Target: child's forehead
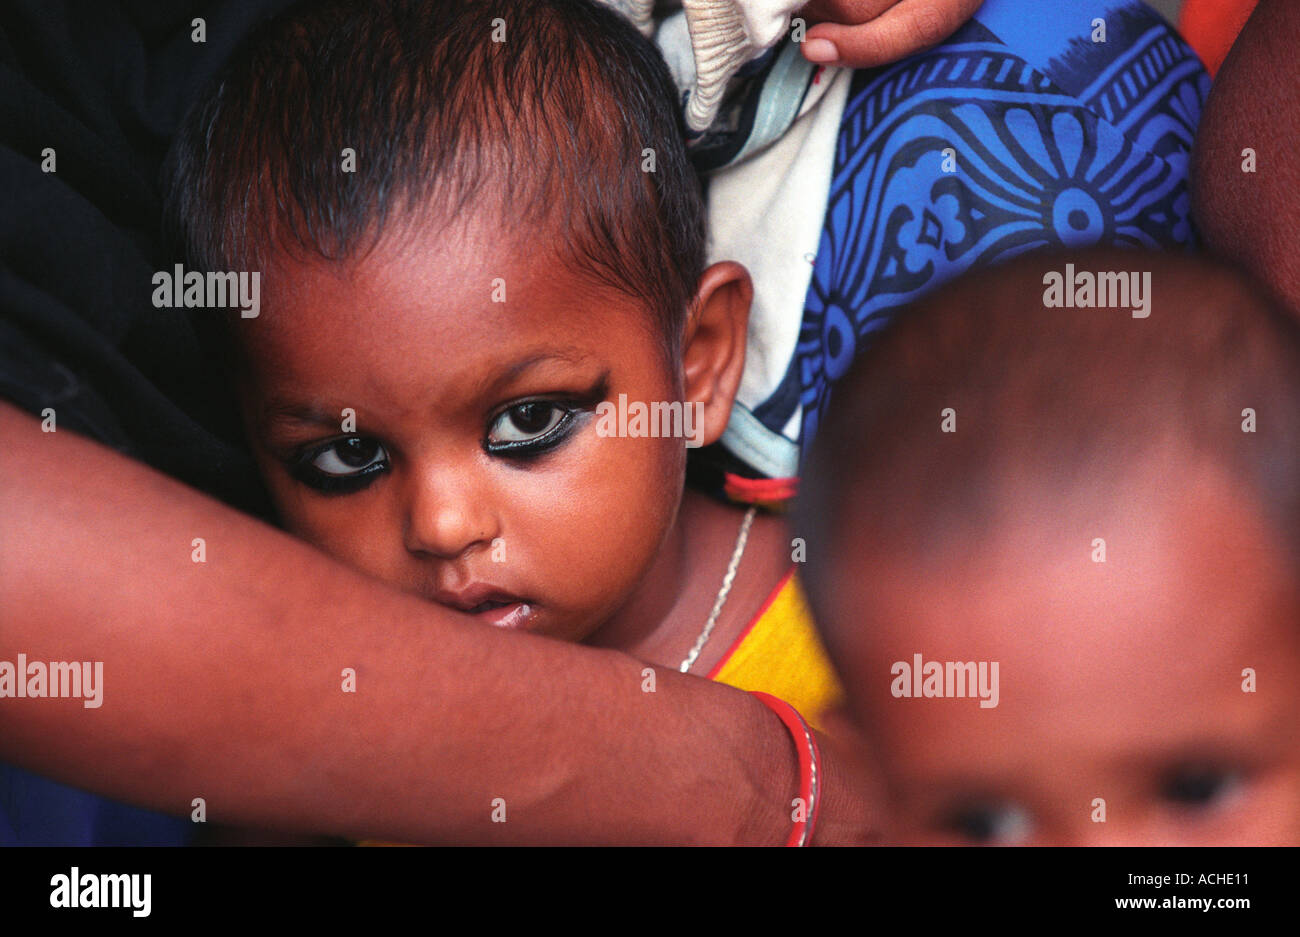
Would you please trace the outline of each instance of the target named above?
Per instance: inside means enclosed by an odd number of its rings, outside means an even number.
[[[264,314],[256,325],[293,333],[337,327],[387,332],[395,349],[402,347],[403,335],[414,342],[450,325],[482,330],[482,341],[516,340],[521,343],[569,329],[588,333],[598,316],[600,334],[616,335],[629,324],[630,315],[602,314],[628,312],[646,319],[636,299],[594,281],[555,248],[555,235],[544,225],[532,230],[502,224],[494,210],[483,209],[450,221],[417,215],[389,223],[382,234],[355,255],[340,259],[279,254],[269,259],[263,279]],[[509,330],[495,328],[508,322]]]
[[[911,652],[883,657],[845,677],[853,717],[878,746],[891,773],[928,781],[946,779],[971,787],[1015,786],[1055,774],[1064,786],[1114,770],[1159,779],[1174,765],[1219,763],[1250,767],[1292,750],[1300,726],[1300,641],[1272,640],[1261,630],[1250,644],[1207,650],[1191,644],[1168,649],[1162,654],[1136,654],[1121,646],[1088,645],[1089,653],[1047,645],[1012,654],[993,650],[985,662],[980,648],[935,644],[919,639]],[[948,665],[953,659],[985,664],[985,677],[978,670],[964,697],[926,696],[923,681],[936,663],[941,668],[940,691],[948,690]],[[906,698],[894,694],[898,662],[909,665],[904,677],[922,690]],[[996,707],[981,708],[982,699],[996,699]]]
[[[882,550],[837,556],[826,602],[819,604],[835,664],[843,674],[851,706],[859,722],[918,775],[947,775],[954,765],[983,766],[993,778],[1052,769],[1057,759],[1102,759],[1154,769],[1181,759],[1259,750],[1266,743],[1284,744],[1300,725],[1300,597],[1269,528],[1251,515],[1251,507],[1223,484],[1218,495],[1199,489],[1183,508],[1150,506],[1132,528],[1087,530],[1048,549],[1026,529],[997,532],[961,551],[964,561],[930,564],[891,561]],[[942,686],[962,665],[975,665],[966,698],[899,697],[896,684],[901,672],[910,691],[921,687],[927,673],[939,673]],[[996,707],[981,707],[978,689],[995,687]],[[1093,544],[1094,532],[1107,540],[1104,561]]]
[[[451,414],[497,402],[501,394],[585,390],[605,374],[616,384],[663,396],[671,376],[662,349],[663,341],[636,300],[596,285],[561,264],[544,262],[542,250],[518,259],[499,249],[487,257],[443,241],[433,230],[418,243],[387,250],[382,243],[362,260],[339,265],[320,262],[281,264],[264,280],[262,314],[256,319],[235,321],[241,387],[251,403],[348,407],[368,414],[375,432],[422,425],[414,414],[436,412]]]
[[[999,516],[976,537],[966,533],[922,556],[911,550],[891,555],[888,532],[874,531],[848,517],[840,527],[828,570],[823,623],[845,670],[879,669],[880,661],[923,650],[955,659],[1010,659],[1049,675],[1068,665],[1069,672],[1052,679],[1121,683],[1126,666],[1137,666],[1202,673],[1226,666],[1232,654],[1259,655],[1268,647],[1300,644],[1296,585],[1281,538],[1251,497],[1209,468],[1202,474],[1121,487],[1106,504],[1069,503],[1068,495],[1025,502]]]

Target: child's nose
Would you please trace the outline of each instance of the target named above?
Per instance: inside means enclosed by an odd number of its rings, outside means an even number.
[[[491,508],[491,499],[474,484],[468,472],[451,472],[427,471],[416,480],[409,495],[405,534],[405,546],[412,554],[424,554],[444,559],[456,558],[477,544],[490,544],[497,534],[495,518]]]

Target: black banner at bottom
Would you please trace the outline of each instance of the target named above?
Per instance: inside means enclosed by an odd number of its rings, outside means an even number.
[[[865,926],[904,914],[931,923],[948,919],[996,923],[1027,919],[1152,922],[1167,916],[1180,927],[1195,919],[1235,928],[1258,914],[1273,916],[1293,908],[1296,852],[1289,849],[834,849],[810,850],[227,848],[174,849],[11,848],[0,853],[0,897],[8,914],[27,921],[36,916],[86,928],[258,922],[338,926],[350,921],[378,924],[422,915],[436,928],[454,908],[495,927],[514,919],[528,925],[589,919],[595,907],[620,918],[715,920],[733,927],[751,915],[771,926],[769,915],[792,911],[812,925],[829,909],[846,910]]]

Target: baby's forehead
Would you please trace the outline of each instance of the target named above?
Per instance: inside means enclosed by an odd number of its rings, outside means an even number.
[[[1025,490],[990,512],[984,525],[963,527],[948,541],[895,548],[889,533],[855,521],[852,497],[847,498],[817,581],[822,590],[818,611],[839,666],[850,672],[879,672],[880,665],[921,652],[952,660],[1006,660],[1062,685],[1077,680],[1122,689],[1129,668],[1157,668],[1163,673],[1204,674],[1223,668],[1235,673],[1270,646],[1300,643],[1295,581],[1282,537],[1252,498],[1221,473],[1209,468],[1180,477],[1158,476],[1117,486],[1109,498],[1072,498],[1069,491]],[[1234,654],[1244,658],[1234,671]]]
[[[1240,521],[1240,505],[1226,500],[1221,505],[1203,501],[1199,524],[1192,514],[1149,519],[1164,527],[1108,528],[1104,563],[1087,534],[1048,546],[1025,529],[1000,532],[929,563],[888,556],[887,536],[874,549],[842,550],[829,567],[829,586],[817,608],[833,661],[843,677],[850,710],[895,771],[917,780],[975,774],[992,786],[1104,764],[1155,773],[1183,760],[1263,757],[1300,730],[1300,602],[1266,528]]]

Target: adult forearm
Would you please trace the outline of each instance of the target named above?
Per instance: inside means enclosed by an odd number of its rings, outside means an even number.
[[[643,692],[643,664],[618,654],[492,629],[362,576],[299,541],[213,501],[156,472],[68,432],[42,433],[36,420],[0,404],[0,660],[103,661],[102,706],[87,709],[78,699],[0,699],[0,758],[116,798],[187,815],[193,798],[204,797],[208,820],[338,834],[436,842],[776,842],[788,829],[788,801],[796,783],[793,757],[779,722],[745,693],[659,670],[654,692]],[[355,692],[344,692],[344,668],[355,670]],[[202,538],[205,562],[194,562],[194,538]]]

